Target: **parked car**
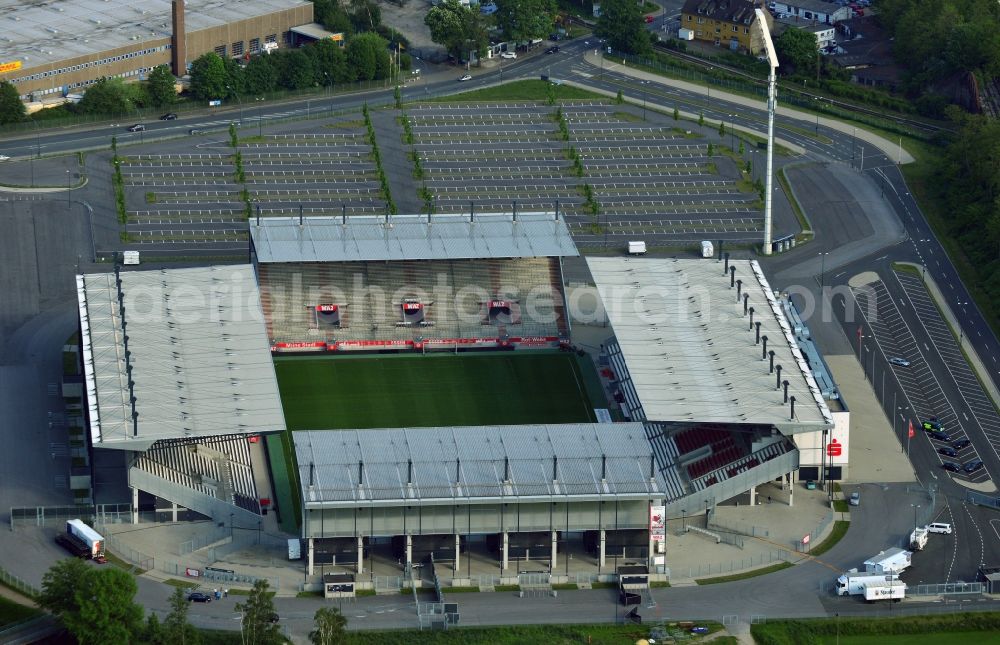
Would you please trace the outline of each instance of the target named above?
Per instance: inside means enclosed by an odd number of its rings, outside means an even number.
[[[953,457],[957,457],[957,452],[954,448],[949,446],[945,446],[938,449],[938,453],[946,456]]]
[[[545,50],[545,54],[552,54],[556,53],[560,51],[560,46],[556,45]]]
[[[860,492],[853,492],[849,499],[849,504],[852,506],[860,506]]]
[[[972,473],[977,471],[983,468],[985,466],[981,460],[974,460],[963,464],[963,470],[967,473]]]
[[[188,602],[194,602],[207,603],[212,601],[212,598],[210,594],[199,592],[193,592],[188,595]]]
[[[0,162],[9,160],[11,158],[8,156],[4,155],[0,155]]]
[[[269,617],[269,622],[274,623],[275,623],[279,622],[280,616],[276,613],[271,613]]]
[[[467,81],[472,79],[472,76],[469,74],[465,74],[459,78],[458,81],[461,82]]]
[[[954,441],[951,445],[956,449],[962,449],[971,445],[971,441],[966,438],[965,439],[961,439]]]
[[[815,481],[813,480],[808,480],[805,485],[806,489],[809,490],[816,490],[817,486]]]
[[[942,463],[942,468],[948,471],[952,472],[956,472],[956,473],[961,471],[961,466],[954,462],[949,462],[947,461]]]
[[[926,526],[927,530],[931,533],[946,534],[952,534],[952,528],[951,524],[945,523],[931,523]]]
[[[933,440],[945,442],[950,442],[952,439],[952,437],[946,433],[942,432],[933,432],[928,436]]]
[[[127,130],[130,132],[138,132],[145,131],[146,129],[144,125],[142,124],[137,124],[130,126]]]
[[[500,54],[501,58],[510,59],[515,59],[518,57],[517,56],[516,52],[510,51],[505,51]]]
[[[174,113],[167,113],[161,116],[160,115],[160,120],[176,120],[178,116]]]
[[[937,421],[936,417],[932,417],[922,422],[922,428],[925,430],[935,432],[942,432],[943,428],[941,424]]]
[[[648,24],[653,22],[654,20],[654,16],[652,15],[646,15],[645,18],[645,22]]]
[[[906,367],[910,366],[910,362],[908,360],[898,357],[893,357],[889,359],[890,363],[897,366]],[[832,49],[836,49],[835,45]]]

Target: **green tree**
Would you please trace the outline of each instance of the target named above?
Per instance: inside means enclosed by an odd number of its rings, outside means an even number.
[[[278,72],[276,63],[279,57],[272,55],[253,56],[244,70],[243,76],[244,80],[244,89],[247,94],[259,95],[274,91],[277,87]]]
[[[337,68],[341,66],[347,66],[346,56],[341,48],[335,43],[327,38],[303,48],[303,52],[310,58],[315,82],[319,86],[330,86],[336,82],[339,76]]]
[[[349,5],[351,10],[349,16],[355,33],[360,33],[368,31],[375,32],[381,24],[381,11],[378,5],[368,0],[349,0]]]
[[[675,106],[673,110],[673,120],[678,122],[679,118],[679,110],[677,106]]]
[[[497,10],[493,17],[497,26],[508,40],[519,42],[524,42],[545,37],[552,32],[557,6],[555,0],[496,0]]]
[[[77,106],[78,111],[89,114],[114,114],[119,115],[131,112],[133,105],[128,97],[128,93],[122,80],[118,78],[102,78],[85,90],[83,98]]]
[[[345,9],[335,0],[314,0],[314,14],[315,20],[323,25],[325,29],[333,33],[353,34],[354,30],[350,17]]]
[[[725,121],[720,121],[718,132],[720,138],[724,138],[726,133]]]
[[[0,124],[4,124],[16,122],[22,120],[26,113],[26,109],[19,96],[17,89],[10,83],[6,81],[0,81]]]
[[[775,50],[779,60],[779,71],[787,75],[798,74],[814,74],[819,56],[817,40],[815,34],[796,28],[787,28],[774,42]]]
[[[386,41],[375,33],[364,33],[353,37],[347,44],[347,60],[354,70],[358,79],[363,80],[370,80],[380,78],[385,78],[388,74],[390,66],[390,60]]]
[[[137,590],[135,578],[123,570],[111,566],[93,570],[86,578],[86,585],[76,589],[75,596],[79,611],[64,613],[61,618],[68,631],[75,636],[78,642],[106,645],[129,644],[139,628],[143,614],[142,607],[132,602]]]
[[[704,117],[703,113],[699,113],[698,121],[698,125],[700,126],[704,126]]]
[[[229,81],[226,71],[225,63],[215,52],[209,52],[199,57],[192,62],[190,72],[191,79],[190,84],[190,93],[196,100],[209,100],[222,99],[230,93],[227,87]]]
[[[432,8],[425,17],[424,22],[430,30],[432,40],[446,48],[449,54],[460,59],[466,59],[469,52],[476,51],[483,55],[488,40],[488,36],[481,13],[459,4],[457,0],[447,0]]]
[[[271,621],[276,612],[269,590],[269,585],[267,581],[258,579],[255,583],[245,603],[238,603],[235,610],[242,613],[241,629],[243,641],[246,645],[269,645],[283,642],[278,625]]]
[[[301,48],[282,53],[280,60],[280,67],[279,82],[281,86],[291,90],[305,89],[314,85],[314,70],[312,60]]]
[[[641,6],[634,0],[603,0],[601,4],[601,12],[595,31],[597,35],[607,39],[607,43],[615,50],[637,55],[645,55],[651,52],[651,43],[645,27]]]
[[[323,607],[316,611],[314,618],[316,628],[308,634],[312,645],[341,645],[347,642],[345,631],[347,620],[336,607]]]
[[[149,645],[166,645],[165,637],[159,620],[156,614],[151,612],[148,616],[145,624],[142,630],[142,636],[143,642]]]
[[[189,603],[187,599],[185,590],[177,587],[170,598],[170,612],[163,621],[162,630],[163,642],[169,645],[197,645],[201,640],[198,633],[188,621]]]
[[[175,89],[175,78],[167,65],[159,65],[150,72],[147,83],[147,91],[149,99],[151,105],[158,107],[171,105],[175,102],[177,97]]]
[[[87,583],[87,577],[93,569],[78,558],[61,559],[53,564],[43,576],[39,602],[40,606],[58,617],[78,611],[78,606],[75,593],[77,589],[85,587]]]

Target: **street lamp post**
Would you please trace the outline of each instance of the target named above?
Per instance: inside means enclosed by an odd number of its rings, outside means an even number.
[[[914,529],[918,528],[917,527],[917,509],[921,508],[921,506],[917,504],[911,504],[914,510]]]
[[[959,340],[960,349],[963,345],[964,337],[964,330],[961,323],[961,317],[956,316],[957,325],[959,329],[960,335],[960,342]],[[962,308],[963,314],[965,313],[964,308],[970,303],[966,301],[957,301],[956,304],[957,306]]]
[[[67,186],[67,206],[70,206],[71,202],[70,200],[71,194],[71,181],[70,170],[66,168]]]
[[[264,101],[264,97],[256,97],[255,101],[258,105],[258,137],[262,138],[262,101]]]
[[[825,285],[825,258],[830,252],[820,252],[819,254],[821,257],[821,292]]]

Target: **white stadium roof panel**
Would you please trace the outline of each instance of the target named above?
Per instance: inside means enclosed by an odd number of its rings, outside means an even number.
[[[330,217],[272,217],[251,219],[250,230],[258,263],[269,263],[468,259],[577,256],[578,252],[564,220],[549,213],[502,214],[488,213],[471,216],[458,214]]]
[[[793,335],[762,271],[755,261],[730,262],[736,273],[724,272],[723,262],[713,260],[587,257],[587,262],[607,312],[631,381],[647,421],[744,423],[775,425],[785,434],[832,426],[832,417],[796,344]],[[774,366],[782,366],[781,381],[788,381],[788,398],[795,397],[795,419],[770,366],[770,351],[774,352]],[[750,325],[750,317],[760,325],[760,338],[767,337],[768,355],[763,355],[763,342],[756,343],[756,325]]]
[[[323,507],[352,506],[364,500],[393,504],[406,500],[427,504],[452,503],[456,501],[540,498],[553,501],[570,497],[646,499],[663,496],[664,482],[657,464],[652,480],[649,475],[653,454],[642,423],[578,424],[307,431],[293,433],[302,494],[307,506]],[[606,477],[602,482],[602,466]]]
[[[252,269],[249,265],[121,272],[121,301],[114,273],[76,276],[91,435],[95,446],[144,451],[156,440],[283,431],[285,426],[275,373]],[[126,334],[137,418],[133,420],[126,355]],[[124,303],[124,333],[120,302]]]

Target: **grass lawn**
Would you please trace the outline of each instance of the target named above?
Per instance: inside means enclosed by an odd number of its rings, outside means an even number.
[[[585,392],[584,379],[572,353],[501,353],[478,355],[389,356],[366,358],[278,358],[275,365],[286,421],[291,430],[322,429],[385,428],[465,425],[589,422],[595,419],[591,404]]]
[[[40,610],[22,605],[0,596],[0,627],[20,622],[41,614]]]
[[[926,643],[943,644],[959,644],[974,641],[978,644],[1000,645],[1000,615],[996,612],[973,612],[947,615],[931,615],[894,618],[863,618],[817,619],[793,621],[777,620],[751,626],[751,634],[758,645],[779,645],[795,643],[803,643],[831,645],[838,642],[844,645],[913,645]]]
[[[274,362],[288,430],[347,429],[546,423],[591,422],[595,420],[589,392],[599,391],[599,382],[589,362],[578,361],[575,354],[560,352],[505,352],[482,354],[391,355],[368,357],[281,357]],[[300,505],[291,431],[265,439],[279,507],[280,513],[282,529],[296,533]]]
[[[751,578],[776,572],[794,566],[788,562],[783,562],[763,568],[752,570],[737,574],[695,580],[698,585],[718,584]]]
[[[380,645],[409,645],[413,643],[424,645],[468,645],[472,644],[495,645],[520,645],[526,643],[543,643],[550,645],[589,643],[594,645],[632,643],[642,638],[648,638],[650,628],[637,625],[548,625],[544,626],[507,626],[487,628],[452,628],[444,631],[399,630],[371,632],[349,632],[345,641],[348,645],[376,643]]]
[[[850,526],[850,521],[839,520],[834,522],[834,525],[830,535],[825,540],[809,551],[809,555],[818,556],[824,554],[836,545],[846,534]]]
[[[826,637],[821,640],[824,645],[838,642],[842,645],[924,645],[929,642],[935,645],[959,645],[975,640],[978,645],[1000,645],[1000,633],[992,632],[934,632],[936,633],[913,634],[889,636],[881,635],[851,636],[841,636],[838,641],[835,637]]]
[[[513,82],[491,87],[474,90],[458,94],[433,98],[422,102],[493,101],[548,101],[550,94],[548,88],[552,88],[553,96],[557,100],[594,99],[608,101],[607,97],[590,91],[564,85],[552,85],[547,82],[536,79]]]

